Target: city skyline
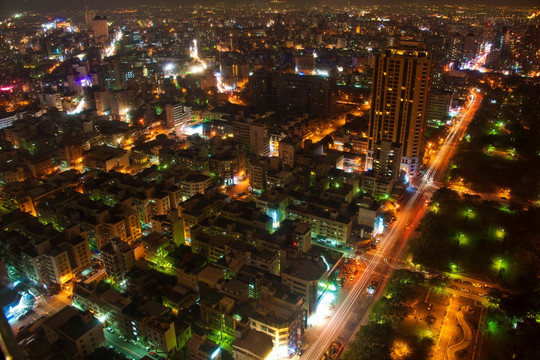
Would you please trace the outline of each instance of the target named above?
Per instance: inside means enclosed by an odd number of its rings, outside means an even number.
[[[534,7],[433,4],[360,5],[347,3],[318,6],[280,2],[191,4],[183,6],[125,1],[69,3],[52,0],[42,12],[35,2],[19,3],[29,9],[0,14],[0,349],[7,358],[95,360],[380,360],[530,360],[539,354],[540,314],[539,305],[540,183],[540,10]]]
[[[129,1],[125,0],[114,0],[110,1],[100,0],[91,0],[79,3],[66,2],[65,0],[51,0],[45,4],[41,1],[37,0],[26,0],[22,3],[14,0],[5,0],[0,5],[0,14],[8,14],[11,12],[32,10],[38,12],[64,10],[72,11],[79,10],[85,6],[101,10],[131,7],[136,7],[141,5],[178,6],[189,6],[198,4],[205,5],[210,5],[216,2],[211,0],[192,3],[184,2],[180,0],[162,0],[159,2],[148,2],[144,0]],[[511,2],[507,0],[494,0],[490,1],[480,0],[475,0],[465,3],[460,0],[445,1],[444,4],[455,5],[513,6],[534,6],[539,4],[534,0],[518,0]],[[359,0],[355,1],[344,1],[339,6],[348,4],[354,6],[390,5],[403,4],[403,1],[391,0],[384,0],[376,2],[368,0]],[[337,3],[328,3],[323,0],[321,0],[316,3],[297,0],[293,4],[307,6],[320,5],[335,6]],[[404,3],[408,4],[429,5],[434,3],[428,0],[422,1],[412,0]],[[253,2],[247,1],[224,4],[233,7],[239,4],[249,4]],[[264,2],[254,2],[257,6],[263,6]]]

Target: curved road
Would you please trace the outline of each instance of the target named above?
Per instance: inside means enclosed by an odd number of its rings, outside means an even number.
[[[462,309],[455,315],[458,321],[464,332],[464,336],[462,340],[457,344],[455,344],[447,349],[447,360],[456,360],[456,353],[469,347],[472,340],[472,329],[468,324],[466,319],[464,309]]]
[[[413,194],[402,208],[401,215],[381,241],[376,252],[371,260],[367,263],[366,267],[359,280],[355,283],[341,303],[336,305],[336,310],[323,329],[319,331],[305,351],[303,357],[310,360],[317,360],[321,358],[331,343],[343,334],[345,325],[350,321],[351,315],[358,307],[358,303],[365,294],[364,290],[372,279],[378,272],[382,265],[384,269],[388,269],[396,260],[404,249],[410,231],[410,227],[413,222],[417,223],[426,209],[424,192],[430,188],[431,179],[440,177],[444,172],[454,152],[459,141],[463,136],[468,125],[472,119],[481,101],[481,94],[471,90],[471,101],[461,116],[460,120],[448,134],[437,156],[422,178]],[[367,316],[361,316],[361,320],[356,318],[356,322],[360,323]],[[409,226],[408,232],[403,231]],[[384,258],[390,259],[385,263]],[[369,310],[368,306],[365,311]]]

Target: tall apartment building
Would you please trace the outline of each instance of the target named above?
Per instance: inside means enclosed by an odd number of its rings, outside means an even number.
[[[298,138],[286,138],[279,141],[279,146],[278,150],[279,156],[283,161],[283,165],[289,165],[291,168],[294,167],[294,161],[295,153],[301,149],[302,149],[302,141]]]
[[[94,33],[94,38],[96,43],[102,43],[102,44],[106,42],[109,36],[107,19],[106,17],[96,16],[92,21],[92,25]]]
[[[110,100],[109,88],[105,88],[104,90],[99,91],[95,91],[94,95],[97,113],[101,116],[106,114],[108,110],[110,110],[111,107]]]
[[[463,36],[459,34],[455,34],[449,37],[449,42],[447,52],[447,54],[450,60],[459,61],[463,56],[464,44],[465,40]]]
[[[191,112],[191,108],[187,107],[180,103],[176,103],[172,104],[167,104],[165,108],[166,116],[166,128],[179,128],[184,125],[190,122],[192,118]]]
[[[242,149],[247,153],[258,156],[269,156],[270,146],[268,128],[268,124],[264,120],[248,117],[247,119],[237,120],[233,120],[233,131],[235,140],[239,141]]]
[[[84,15],[86,28],[89,30],[93,28],[93,19],[94,19],[96,15],[96,11],[94,10],[88,10],[88,8],[89,7],[85,6],[85,13]]]
[[[307,114],[313,117],[328,118],[334,113],[336,86],[335,78],[329,77],[305,75],[276,72],[269,72],[259,71],[252,75],[250,82],[253,106],[257,109],[264,110],[270,110],[292,114]]]
[[[53,93],[42,93],[38,94],[38,97],[40,101],[41,106],[45,108],[57,108],[59,112],[60,111],[63,111],[63,107],[62,100],[60,93],[56,92],[51,92]]]
[[[452,97],[452,92],[437,91],[433,91],[430,97],[429,108],[428,121],[436,121],[443,122],[447,120],[449,116],[449,109]]]
[[[43,257],[45,268],[48,274],[49,281],[53,283],[59,284],[63,284],[71,280],[72,276],[71,268],[68,253],[65,249],[59,248],[53,248],[44,254]]]
[[[114,240],[101,250],[102,257],[107,275],[111,276],[118,281],[122,280],[127,272],[132,269],[135,263],[135,256],[133,248],[126,242],[118,240]]]
[[[261,192],[265,190],[266,186],[266,173],[268,169],[268,158],[252,158],[247,161],[247,167],[249,178],[249,183],[253,190]]]
[[[103,171],[108,172],[115,168],[127,168],[129,165],[129,157],[128,152],[120,148],[115,148],[108,146],[96,146],[91,148],[89,151],[84,153],[82,161],[83,167],[87,169],[97,169]]]
[[[389,178],[395,180],[399,177],[400,167],[400,161],[401,157],[399,144],[392,143],[388,141],[380,141],[374,145],[373,154],[373,159],[372,168],[375,174],[379,177]]]
[[[118,91],[109,92],[110,98],[110,102],[111,114],[115,119],[120,120],[126,120],[127,114],[129,111],[135,107],[135,93],[131,90],[116,90]]]
[[[327,209],[311,202],[297,205],[289,204],[286,210],[287,218],[291,220],[297,219],[310,223],[313,236],[318,236],[333,240],[344,245],[345,245],[351,236],[353,223],[351,218],[340,214],[338,210],[334,209]]]
[[[422,162],[424,146],[424,131],[426,123],[431,86],[432,60],[425,49],[422,43],[414,41],[400,41],[397,47],[388,49],[374,59],[374,66],[372,100],[372,105],[370,111],[370,124],[368,138],[368,159],[373,157],[373,152],[377,143],[384,141],[399,144],[401,153],[400,168],[408,177],[417,175]]]
[[[65,244],[69,256],[71,267],[73,272],[79,272],[90,267],[92,258],[91,257],[91,253],[89,245],[89,241],[85,232],[84,232],[66,241]]]
[[[464,37],[463,52],[463,57],[467,60],[473,60],[475,57],[477,53],[477,48],[478,46],[475,34],[474,34],[470,32]]]

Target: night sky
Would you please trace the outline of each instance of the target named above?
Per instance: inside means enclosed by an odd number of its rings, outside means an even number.
[[[162,3],[168,5],[192,4],[196,3],[205,4],[210,4],[214,1],[208,0],[200,0],[196,1],[188,0],[163,0],[159,1],[137,0],[76,0],[72,1],[66,0],[0,0],[0,13],[5,14],[10,14],[19,11],[29,10],[40,11],[46,11],[66,9],[70,10],[83,9],[86,4],[91,9],[102,9],[124,7],[129,7],[145,3],[157,4]],[[445,0],[440,4],[476,4],[526,6],[540,6],[540,0],[470,0],[466,1],[460,0]],[[372,4],[388,4],[421,3],[432,4],[436,2],[432,0],[426,1],[380,0],[376,1],[372,0],[350,0],[351,5]],[[328,3],[336,5],[336,1],[324,0],[292,0],[300,4]],[[237,4],[241,2],[252,3],[256,3],[259,1],[239,1],[225,0],[226,3]],[[337,3],[345,3],[345,0]]]

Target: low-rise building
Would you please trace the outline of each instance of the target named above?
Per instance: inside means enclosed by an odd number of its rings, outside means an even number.
[[[188,175],[181,179],[180,184],[182,191],[182,196],[183,200],[187,200],[196,194],[204,194],[205,190],[212,186],[212,181],[211,177],[201,174],[197,174],[193,173]]]
[[[256,301],[254,310],[249,317],[251,328],[271,336],[274,348],[277,353],[286,353],[289,348],[297,348],[304,329],[305,318],[304,301],[302,295],[291,292],[289,287],[281,284],[265,284],[262,299]]]
[[[221,347],[212,341],[207,339],[206,335],[202,335],[194,334],[188,342],[189,358],[191,360],[221,360]]]
[[[228,196],[214,191],[213,191],[202,194],[196,194],[186,201],[179,204],[179,213],[183,220],[183,225],[186,241],[191,242],[191,229],[193,226],[214,215],[229,202]]]
[[[218,149],[216,153],[209,160],[209,168],[210,174],[220,180],[221,183],[228,185],[235,184],[238,180],[242,179],[245,174],[245,154],[238,148],[230,146],[225,146],[225,147]]]
[[[282,283],[289,286],[292,292],[304,297],[307,316],[311,315],[315,311],[319,296],[319,282],[325,278],[328,274],[327,266],[321,258],[320,256],[314,256],[311,258],[299,258],[290,264],[288,268],[282,270]]]
[[[177,338],[176,336],[174,320],[162,317],[152,317],[145,320],[148,343],[165,353],[169,354],[177,350]]]
[[[198,282],[204,284],[210,288],[214,289],[218,287],[219,285],[223,283],[224,279],[224,274],[223,270],[212,266],[207,266],[198,273]]]
[[[272,337],[265,333],[251,329],[248,329],[243,333],[241,338],[237,338],[232,344],[233,350],[233,356],[235,360],[265,360],[272,353],[273,345]]]
[[[71,306],[67,306],[46,320],[42,325],[47,341],[55,347],[59,351],[72,359],[84,359],[102,345],[105,341],[103,330],[103,325],[88,311],[81,311]]]
[[[294,205],[290,205],[287,209],[287,218],[294,220],[295,219],[299,219],[307,222],[311,225],[312,235],[314,237],[318,236],[345,245],[351,236],[353,222],[352,218],[340,214],[338,210],[333,210],[325,211],[325,209],[305,203],[306,204]]]
[[[113,169],[118,168],[125,168],[129,167],[129,157],[127,152],[123,149],[106,146],[98,146],[93,148],[84,154],[83,159],[83,167],[89,169],[96,169],[108,172]]]
[[[378,202],[371,200],[367,200],[358,202],[359,207],[358,208],[358,225],[364,225],[370,227],[374,227],[376,219],[379,213],[380,209]]]

